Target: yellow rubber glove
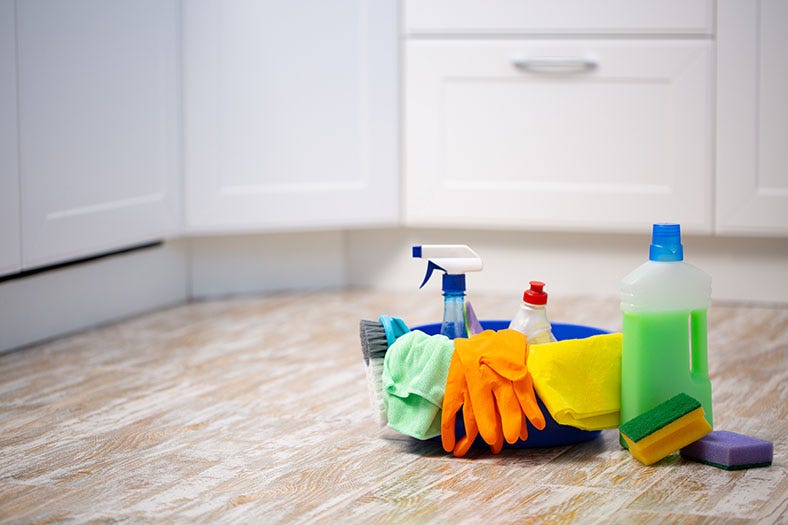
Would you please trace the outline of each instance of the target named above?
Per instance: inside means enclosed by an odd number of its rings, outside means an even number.
[[[455,350],[464,371],[470,401],[479,432],[484,440],[493,447],[493,451],[499,451],[504,440],[511,444],[520,439],[527,439],[526,417],[537,429],[543,429],[545,425],[544,417],[537,404],[532,380],[526,365],[527,354],[526,337],[515,330],[503,330],[496,332],[488,330],[471,338],[455,340]]]

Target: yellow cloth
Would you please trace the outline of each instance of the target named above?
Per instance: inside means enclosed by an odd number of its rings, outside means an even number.
[[[535,390],[552,416],[558,423],[586,430],[618,428],[620,420],[621,360],[622,334],[615,333],[549,343],[529,345],[527,366],[532,376]]]

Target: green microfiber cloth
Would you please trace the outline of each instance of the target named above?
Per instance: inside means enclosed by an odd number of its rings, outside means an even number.
[[[440,435],[441,417],[441,409],[449,366],[454,349],[454,343],[446,337],[441,335],[430,336],[417,330],[400,336],[388,350],[385,355],[382,378],[384,399],[389,427],[401,433],[420,439],[429,439]]]

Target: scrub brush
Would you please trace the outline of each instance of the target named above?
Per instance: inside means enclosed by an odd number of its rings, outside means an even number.
[[[379,426],[384,427],[387,423],[387,416],[382,391],[382,377],[384,357],[388,347],[386,332],[380,321],[360,320],[360,338],[363,356],[366,364],[366,378],[370,402],[377,417]]]
[[[382,377],[385,355],[388,349],[398,337],[410,331],[402,319],[381,314],[378,321],[360,320],[360,337],[364,359],[366,364],[367,382],[370,399],[373,409],[378,416],[379,426],[384,426],[388,423],[386,407],[382,390]]]

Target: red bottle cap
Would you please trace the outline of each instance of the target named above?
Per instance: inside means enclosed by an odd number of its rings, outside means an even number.
[[[523,301],[530,304],[537,305],[546,305],[548,294],[543,291],[545,283],[538,281],[530,281],[530,289],[525,291],[523,295]]]

